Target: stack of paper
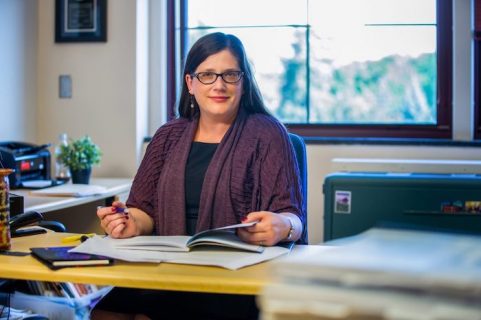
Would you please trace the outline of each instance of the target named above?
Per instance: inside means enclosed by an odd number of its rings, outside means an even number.
[[[281,279],[279,283],[266,288],[259,300],[264,319],[396,319],[401,320],[433,319],[481,319],[481,237],[430,232],[377,229],[372,229],[360,235],[328,243],[330,249],[317,256],[307,255],[291,255],[275,265],[275,271]]]
[[[30,191],[30,194],[36,196],[74,197],[84,197],[89,196],[100,195],[107,192],[107,188],[102,186],[97,185],[83,184],[69,184],[71,183],[62,185],[38,190]]]

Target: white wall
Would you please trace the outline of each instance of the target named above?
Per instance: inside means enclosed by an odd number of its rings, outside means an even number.
[[[0,141],[36,141],[36,124],[35,120],[36,114],[36,66],[35,62],[37,38],[36,32],[37,28],[37,1],[0,0],[0,7],[0,112],[1,116],[0,133]]]
[[[54,0],[41,0],[38,9],[38,46],[37,65],[38,71],[37,122],[38,134],[37,141],[42,143],[49,142],[55,143],[59,134],[65,131],[71,138],[77,138],[86,134],[90,135],[95,143],[99,145],[104,155],[100,166],[93,169],[93,176],[130,177],[135,173],[140,155],[143,137],[146,133],[146,120],[136,121],[145,115],[140,111],[145,107],[135,104],[147,102],[137,98],[137,80],[139,76],[136,66],[137,43],[136,39],[136,1],[126,0],[108,1],[108,38],[106,43],[54,43]],[[58,76],[65,74],[72,75],[72,99],[62,99],[58,98]]]

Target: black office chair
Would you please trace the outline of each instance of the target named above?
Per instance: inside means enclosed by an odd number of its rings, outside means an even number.
[[[300,174],[301,186],[304,204],[305,206],[307,203],[307,162],[306,147],[303,138],[293,133],[289,133],[289,137],[293,146],[296,156]]]
[[[306,147],[303,138],[293,133],[289,133],[289,137],[294,149],[299,169],[300,177],[301,188],[301,192],[303,197],[303,207],[306,208],[306,219],[304,227],[304,232],[307,233],[307,162]]]

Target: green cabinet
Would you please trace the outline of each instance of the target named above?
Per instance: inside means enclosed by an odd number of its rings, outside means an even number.
[[[481,234],[481,175],[398,173],[339,172],[328,175],[325,179],[323,188],[324,196],[324,240],[326,241],[357,234],[375,226],[389,226]]]

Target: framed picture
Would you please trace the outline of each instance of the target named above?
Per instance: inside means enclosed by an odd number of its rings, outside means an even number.
[[[55,5],[55,42],[107,42],[107,0],[56,0]]]

